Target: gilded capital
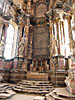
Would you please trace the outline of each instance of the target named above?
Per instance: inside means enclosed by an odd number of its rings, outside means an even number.
[[[57,22],[61,19],[59,17],[56,17],[55,21]]]
[[[72,19],[72,17],[70,16],[65,16],[65,19],[69,20],[68,21]]]

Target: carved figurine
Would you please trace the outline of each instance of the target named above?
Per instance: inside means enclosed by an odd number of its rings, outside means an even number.
[[[57,51],[57,45],[58,45],[57,41],[53,35],[51,41],[50,45],[51,43],[50,50],[51,56],[52,56],[56,55]]]
[[[23,57],[24,53],[24,37],[22,37],[20,43],[19,44],[18,51],[18,55],[19,57]]]

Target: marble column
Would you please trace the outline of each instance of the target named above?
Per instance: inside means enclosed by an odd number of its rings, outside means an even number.
[[[64,18],[66,18],[68,22],[68,26],[69,38],[69,43],[70,51],[71,53],[73,49],[75,44],[74,43],[72,34],[71,23],[71,16],[67,16]]]
[[[65,37],[64,26],[64,21],[62,21],[62,29],[63,33],[64,43],[65,45]]]
[[[2,32],[3,24],[0,20],[0,42],[2,38]]]
[[[54,22],[52,21],[50,21],[50,55],[51,57],[56,55],[56,49],[57,41],[55,37]]]
[[[60,20],[60,29],[61,41],[61,46],[62,44],[62,38],[63,40],[62,33],[62,22]]]
[[[62,69],[60,70],[65,70],[64,60],[64,56],[62,52],[63,48],[62,50],[63,38],[63,27],[61,19],[58,17],[57,17],[55,21],[56,25],[57,33],[57,39],[58,43],[57,44],[58,54],[56,56],[55,55],[53,59],[54,69],[56,71]]]
[[[50,56],[52,56],[52,50],[51,52],[52,46],[52,21],[50,21],[50,28],[49,26],[50,34]]]
[[[64,26],[64,21],[62,21],[62,26],[63,36],[63,40],[64,52],[64,57],[65,55],[65,37]]]
[[[51,52],[52,46],[52,42],[51,44],[52,38],[52,21],[50,21],[49,32],[50,30],[50,47],[49,45],[50,51],[50,69],[51,71],[53,67],[51,66],[53,66],[52,59],[52,52],[51,54],[52,50]]]
[[[57,30],[57,34],[58,46],[58,56],[60,53],[60,42],[59,31],[59,23],[58,23],[60,18],[56,18],[56,24]]]
[[[64,48],[65,40],[64,27],[64,22],[60,20],[60,29],[61,41],[60,46],[61,44],[61,55],[65,56],[63,55],[65,55],[64,49],[65,50]]]
[[[3,30],[3,27],[4,23],[1,23],[0,34],[0,57],[3,57],[4,43],[4,38],[3,33],[4,35],[2,28]]]
[[[53,73],[57,65],[56,62],[57,64],[57,60],[55,56],[56,52],[56,48],[55,48],[57,40],[56,42],[55,38],[55,34],[54,36],[53,31],[54,33],[53,24],[55,22],[51,21],[50,22],[50,30],[49,28],[50,32],[50,69]]]

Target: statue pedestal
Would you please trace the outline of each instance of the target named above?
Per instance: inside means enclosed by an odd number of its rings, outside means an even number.
[[[52,65],[50,67],[51,71],[50,76],[52,83],[58,85],[64,85],[64,82],[66,74],[66,70],[65,66],[66,68],[65,64],[65,60],[64,56],[59,55],[57,56],[53,56],[51,59],[50,65]]]
[[[27,60],[25,58],[24,61],[22,64],[22,70],[23,68],[26,72],[27,70]]]
[[[17,83],[18,82],[26,79],[26,74],[27,72],[25,70],[21,69],[12,69],[10,72],[10,76],[9,74],[10,78],[10,82],[15,83]]]
[[[52,71],[63,70],[67,69],[65,67],[65,60],[64,56],[60,55],[56,56],[54,56],[49,60],[51,60],[50,65],[51,72]]]
[[[65,60],[64,56],[60,55],[58,55],[57,58],[58,66],[57,70],[65,70]]]

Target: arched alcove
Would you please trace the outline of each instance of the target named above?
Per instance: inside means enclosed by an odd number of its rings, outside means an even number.
[[[4,42],[6,42],[5,45],[4,55],[5,59],[11,59],[12,58],[12,54],[13,42],[14,34],[15,30],[13,26],[10,24],[9,23],[9,27],[7,29],[6,41]]]

